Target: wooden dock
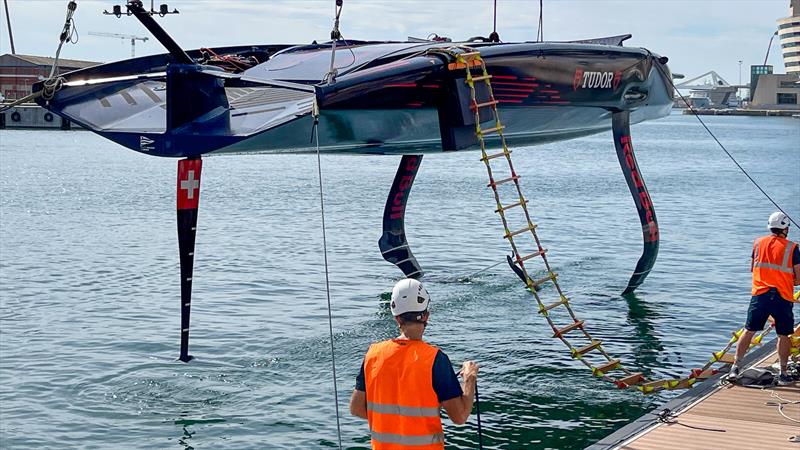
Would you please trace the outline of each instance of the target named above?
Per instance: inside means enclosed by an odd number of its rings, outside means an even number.
[[[691,390],[591,446],[587,450],[615,449],[624,450],[707,449],[739,449],[800,450],[800,381],[791,385],[764,389],[748,388],[719,382],[724,374],[720,374]],[[767,367],[778,361],[774,341],[763,346],[746,360],[745,367]],[[781,415],[779,404],[785,417]]]

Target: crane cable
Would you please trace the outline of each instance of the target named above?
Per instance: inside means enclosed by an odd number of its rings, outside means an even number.
[[[543,42],[544,40],[543,29],[543,0],[539,0],[540,5],[539,18],[537,33],[537,42]]]
[[[342,450],[342,444],[337,382],[335,358],[334,336],[332,322],[332,314],[329,275],[329,267],[327,255],[327,247],[323,185],[318,128],[319,120],[319,109],[315,99],[313,105],[313,109],[312,113],[314,118],[313,127],[313,136],[316,143],[316,149],[319,189],[321,220],[321,226],[323,242],[323,251],[325,271],[325,277],[327,305],[330,345],[333,381],[338,443],[339,450]]]
[[[800,227],[796,221],[782,208],[778,204],[749,174],[726,148],[704,122],[694,108],[678,90],[674,84],[671,77],[658,62],[655,66],[662,76],[667,81],[696,118],[714,140],[724,152],[739,169],[762,194],[797,227]]]
[[[335,12],[334,25],[330,35],[331,39],[331,56],[329,72],[326,75],[324,81],[330,84],[334,83],[337,74],[337,70],[335,67],[335,57],[337,41],[341,39],[341,33],[339,29],[340,17],[343,5],[343,0],[335,0]]]
[[[493,29],[492,33],[490,33],[489,37],[489,41],[494,43],[500,42],[499,34],[497,32],[497,0],[494,0],[493,5]]]

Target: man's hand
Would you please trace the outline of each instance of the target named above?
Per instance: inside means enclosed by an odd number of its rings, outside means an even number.
[[[463,378],[465,382],[476,382],[479,368],[478,364],[473,361],[468,360],[463,363],[460,373]]]
[[[448,415],[455,424],[460,425],[465,424],[472,409],[475,396],[475,392],[477,383],[478,365],[472,361],[465,361],[459,373],[464,379],[462,386],[463,392],[462,396],[441,402]]]

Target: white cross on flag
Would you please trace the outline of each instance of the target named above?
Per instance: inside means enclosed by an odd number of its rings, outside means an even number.
[[[197,209],[199,204],[200,184],[200,180],[202,160],[198,159],[185,159],[179,161],[178,166],[177,199],[177,209]]]

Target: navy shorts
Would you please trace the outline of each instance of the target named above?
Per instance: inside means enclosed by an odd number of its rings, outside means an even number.
[[[767,320],[770,315],[774,318],[776,331],[778,335],[791,335],[794,330],[793,303],[782,298],[775,288],[771,288],[766,292],[752,297],[748,310],[747,322],[745,328],[750,331],[760,331],[764,329]]]

